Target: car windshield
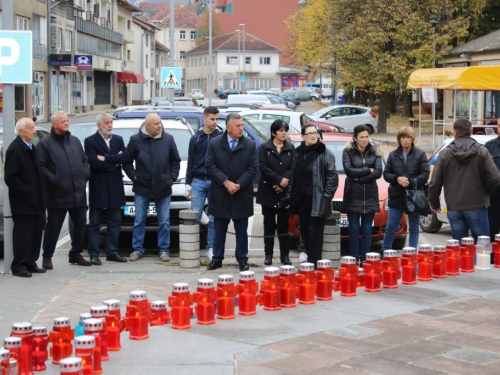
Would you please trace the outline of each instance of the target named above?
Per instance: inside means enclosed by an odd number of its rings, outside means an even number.
[[[173,136],[180,156],[182,160],[187,160],[188,156],[189,141],[191,137],[191,133],[186,129],[167,129],[164,131]],[[77,137],[83,144],[85,139],[96,132],[96,126],[93,122],[92,124],[76,124],[71,126],[70,129],[71,134]],[[123,137],[125,145],[127,145],[132,135],[137,134],[139,128],[119,128],[115,127],[112,132]]]

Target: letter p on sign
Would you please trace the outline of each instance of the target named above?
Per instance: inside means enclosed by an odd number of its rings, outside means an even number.
[[[32,35],[31,31],[0,31],[0,83],[32,84]]]

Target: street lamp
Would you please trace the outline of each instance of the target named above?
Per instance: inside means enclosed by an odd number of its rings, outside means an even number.
[[[243,26],[243,65],[243,69],[242,76],[245,77],[245,65],[246,61],[245,60],[245,41],[246,37],[245,28],[245,24],[243,23],[244,24],[239,24],[239,26]],[[244,79],[242,83],[242,94],[245,88],[245,78]]]

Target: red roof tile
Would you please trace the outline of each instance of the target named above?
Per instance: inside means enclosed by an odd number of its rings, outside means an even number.
[[[233,51],[238,50],[238,32],[231,33],[219,36],[213,38],[212,43],[212,49],[215,51]],[[245,38],[245,49],[248,51],[271,51],[282,52],[279,48],[275,47],[252,35],[246,33]],[[191,54],[207,52],[209,48],[209,44],[208,41],[186,52],[186,55]],[[240,49],[243,45],[243,33],[241,33],[240,42]]]
[[[175,27],[197,27],[198,20],[198,16],[183,6],[179,6],[175,8]],[[150,21],[161,21],[158,26],[170,26],[170,8],[166,8],[150,18]]]

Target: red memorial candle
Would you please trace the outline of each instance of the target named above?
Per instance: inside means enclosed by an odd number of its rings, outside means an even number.
[[[402,284],[409,285],[413,285],[417,283],[416,278],[416,270],[418,262],[417,254],[417,250],[413,247],[404,247],[401,259],[402,277]]]
[[[151,304],[151,320],[150,325],[155,326],[164,325],[170,323],[170,314],[167,308],[167,301],[152,301]]]
[[[341,260],[339,269],[340,295],[348,297],[356,296],[357,294],[356,287],[357,289],[357,280],[359,271],[358,267],[356,263],[356,258],[351,256],[343,256]]]
[[[317,261],[317,268],[316,273],[317,277],[316,294],[316,299],[318,300],[325,301],[332,300],[333,284],[334,273],[331,260],[325,259]]]
[[[108,306],[108,314],[115,317],[115,326],[119,328],[120,332],[124,330],[125,329],[125,325],[121,314],[121,301],[119,300],[114,299],[104,300],[103,303],[104,305]],[[109,346],[108,344],[108,350],[111,350]]]
[[[358,268],[357,286],[357,288],[364,287],[365,287],[365,281],[366,283],[364,268]]]
[[[95,343],[94,350],[93,354],[94,374],[102,374],[101,359],[101,335],[102,327],[103,323],[101,319],[96,319],[92,318],[84,321],[84,329],[85,335],[91,336],[95,337]]]
[[[18,375],[33,375],[33,361],[32,357],[33,347],[33,330],[31,322],[17,322],[12,325],[11,337],[17,337],[21,338],[21,346],[17,360],[18,364]]]
[[[440,245],[435,245],[433,250],[434,258],[433,266],[432,271],[432,278],[446,278],[446,246]]]
[[[294,266],[290,265],[281,265],[280,268],[281,285],[280,290],[280,296],[281,306],[285,308],[289,308],[296,307],[297,291],[297,278]]]
[[[399,259],[397,256],[397,251],[393,250],[384,250],[382,264],[382,288],[393,289],[398,288],[398,284],[397,281],[401,274],[400,267]]]
[[[493,243],[492,244],[492,250],[494,254],[494,267],[496,268],[500,268],[500,234],[495,234],[495,239]]]
[[[238,305],[239,309],[238,314],[243,315],[255,315],[257,312],[256,307],[258,300],[257,291],[258,293],[258,284],[255,278],[255,273],[252,271],[241,271],[238,284],[239,297],[238,298]]]
[[[171,308],[171,319],[172,323],[171,327],[174,329],[182,330],[191,328],[190,320],[193,316],[192,304],[194,303],[194,298],[193,294],[189,292],[189,284],[180,282],[173,284],[173,289],[172,294],[168,298],[168,303]]]
[[[83,375],[94,375],[94,357],[95,341],[95,337],[90,335],[83,335],[75,337],[74,343],[75,347],[75,356],[82,359],[82,369]]]
[[[474,243],[474,239],[471,237],[466,237],[461,239],[461,259],[460,270],[461,272],[470,273],[475,272],[475,266],[474,268],[475,263],[476,247]]]
[[[215,315],[216,309],[215,304],[217,297],[217,290],[215,289],[213,279],[203,278],[198,280],[198,285],[197,290],[194,294],[196,305],[197,324],[204,325],[216,324]]]
[[[48,350],[49,339],[46,326],[34,326],[33,331],[34,335],[33,340],[32,354],[33,366],[33,371],[42,371],[46,370],[46,365],[45,363],[48,359]]]
[[[432,245],[428,244],[422,244],[418,246],[418,271],[417,280],[422,281],[431,281],[433,277],[432,276],[434,257]]]
[[[365,291],[370,292],[380,292],[381,290],[380,283],[381,285],[381,276],[382,268],[380,258],[380,254],[374,252],[370,252],[366,254],[366,259],[363,265],[365,276]]]
[[[101,361],[109,361],[108,346],[108,332],[107,328],[110,323],[108,320],[109,316],[108,311],[108,307],[105,305],[99,305],[97,306],[91,306],[90,312],[93,318],[97,319],[101,319],[103,323],[102,327],[101,336]]]
[[[58,364],[61,359],[66,358],[71,356],[73,351],[72,342],[74,335],[74,331],[70,324],[70,319],[66,317],[54,318],[53,330],[49,332],[49,340],[52,344],[52,347],[50,349],[50,355],[52,358],[52,364]]]
[[[315,293],[316,289],[317,277],[314,267],[313,263],[304,262],[300,264],[299,269],[297,277],[298,281],[298,298],[300,304],[315,304]]]
[[[60,375],[83,375],[83,372],[82,359],[78,357],[71,357],[63,359],[60,362]]]
[[[264,310],[272,311],[281,310],[281,304],[280,293],[281,281],[279,269],[278,267],[266,267],[265,270],[264,277],[261,281],[260,298],[260,305],[263,305]]]
[[[10,351],[6,349],[0,349],[0,374],[3,375],[9,375],[8,370],[9,372],[9,369]]]
[[[130,298],[126,310],[126,322],[129,332],[129,339],[142,340],[149,338],[149,334],[150,306],[147,296],[147,291],[137,290],[129,293]]]
[[[217,292],[217,319],[227,320],[235,318],[235,302],[234,300],[237,295],[237,289],[232,275],[218,275]]]
[[[10,353],[10,359],[19,359],[22,342],[22,339],[19,337],[6,337],[8,338],[4,338],[4,349],[8,350]]]
[[[446,240],[446,274],[450,276],[460,275],[461,251],[459,241],[454,239]]]

